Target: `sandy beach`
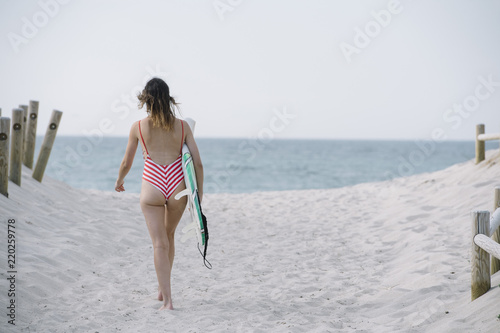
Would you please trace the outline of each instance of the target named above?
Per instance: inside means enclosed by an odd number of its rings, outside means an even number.
[[[161,304],[156,298],[157,285],[151,243],[140,207],[138,194],[80,190],[46,176],[41,184],[32,179],[30,169],[23,169],[22,187],[9,183],[9,198],[0,196],[2,224],[0,272],[0,294],[5,295],[7,288],[7,218],[16,220],[16,326],[9,325],[5,313],[0,322],[0,332],[500,332],[500,324],[498,307],[500,274],[493,275],[491,291],[474,302],[470,302],[471,209],[492,209],[494,187],[500,185],[500,151],[487,151],[487,160],[476,166],[472,160],[437,172],[335,189],[237,194],[206,194],[203,205],[209,222],[210,238],[208,257],[213,266],[212,271],[205,268],[194,239],[177,243],[172,282],[174,311],[157,311]],[[177,231],[177,241],[182,235],[181,229],[188,223],[186,211]],[[2,295],[2,308],[7,306]]]

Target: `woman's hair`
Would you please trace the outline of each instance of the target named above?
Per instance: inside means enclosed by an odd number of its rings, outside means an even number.
[[[137,95],[139,101],[138,105],[140,110],[146,103],[147,111],[153,122],[154,127],[158,126],[162,128],[169,129],[173,127],[175,116],[174,107],[178,107],[173,97],[170,96],[169,87],[161,78],[153,78],[148,81],[142,92]]]

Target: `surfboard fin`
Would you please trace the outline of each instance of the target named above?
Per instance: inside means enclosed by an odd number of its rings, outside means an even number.
[[[193,230],[189,230],[188,232],[184,233],[182,237],[181,238],[181,243],[185,243],[188,239],[195,238],[196,238],[196,232]]]
[[[196,227],[196,223],[194,222],[192,222],[185,226],[182,230],[183,233],[186,233],[193,229],[193,231]]]
[[[196,235],[196,227],[197,227],[195,222],[192,222],[184,227],[182,230],[183,235],[181,238],[181,242],[183,243],[189,239],[194,237],[198,237]]]
[[[181,197],[186,196],[192,193],[191,192],[190,190],[186,188],[186,189],[178,193],[174,198],[177,200],[179,200]]]

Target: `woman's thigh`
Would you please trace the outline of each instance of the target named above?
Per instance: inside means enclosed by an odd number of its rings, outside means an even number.
[[[178,200],[176,200],[174,196],[186,188],[183,180],[174,192],[170,197],[167,202],[166,207],[167,208],[166,215],[166,227],[167,233],[173,233],[178,225],[183,214],[187,203],[187,198],[185,195]]]
[[[145,218],[150,236],[154,246],[167,246],[167,240],[165,226],[165,217],[166,211],[164,195],[157,189],[147,182],[143,181],[141,189],[140,200],[141,208]]]

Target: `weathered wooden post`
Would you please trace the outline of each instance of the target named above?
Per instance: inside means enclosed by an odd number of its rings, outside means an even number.
[[[24,116],[26,116],[28,111],[28,105],[21,105],[20,103],[19,108],[22,109],[24,112]],[[26,119],[23,120],[26,121]]]
[[[490,264],[490,257],[489,253],[485,251],[475,244],[474,237],[478,234],[484,234],[488,236],[489,232],[490,211],[474,211],[472,214],[472,234],[471,273],[471,299],[472,301],[479,297],[488,291],[491,287]]]
[[[53,110],[49,123],[38,157],[37,162],[34,169],[32,177],[41,183],[44,173],[50,154],[56,135],[62,115],[62,111]]]
[[[0,193],[7,197],[8,197],[8,176],[9,154],[10,128],[10,118],[4,117],[0,117]]]
[[[22,125],[24,134],[23,137],[23,142],[22,146],[23,152],[22,157],[24,154],[24,148],[26,137],[27,120],[28,114],[28,105],[19,105],[19,108],[23,110],[23,123]]]
[[[500,269],[500,260],[492,256],[491,265],[491,273],[492,275],[499,271]],[[500,187],[496,187],[495,189],[494,200],[494,205],[493,212],[498,208],[500,207]],[[500,243],[500,228],[499,228],[492,234],[492,239],[498,243]]]
[[[22,158],[22,148],[24,132],[23,123],[23,119],[24,111],[21,109],[13,109],[12,114],[12,124],[11,137],[10,158],[9,177],[11,181],[20,186],[21,184]]]
[[[479,124],[477,125],[476,126],[476,145],[475,143],[476,156],[475,163],[477,164],[484,160],[485,158],[485,141],[481,140],[479,140],[479,135],[484,134],[485,132],[485,125],[483,124]]]
[[[36,139],[36,134],[38,113],[39,103],[38,101],[30,101],[29,106],[27,125],[25,135],[26,139],[25,140],[23,162],[28,168],[32,169],[33,167],[34,154]]]

